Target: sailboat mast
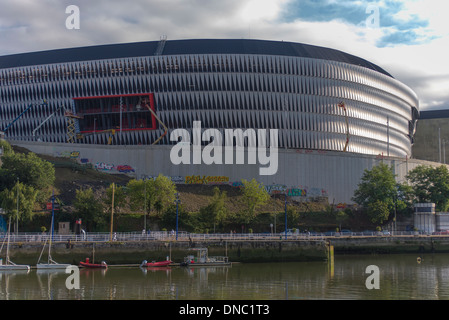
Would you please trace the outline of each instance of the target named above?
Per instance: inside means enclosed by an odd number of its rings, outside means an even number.
[[[110,231],[110,241],[114,240],[113,239],[113,224],[114,206],[114,198],[115,186],[113,182],[112,184],[112,199],[111,214]]]
[[[49,243],[48,261],[49,264],[51,260],[51,249],[52,241],[54,230],[54,191],[53,189],[52,202],[52,210],[51,227],[51,233]]]
[[[48,257],[48,263],[50,263],[51,259],[51,253],[52,237],[53,235],[51,234],[49,238],[49,242]],[[51,225],[53,225],[53,216],[51,220]]]
[[[9,252],[10,236],[11,219],[11,215],[9,218],[8,231],[7,243],[6,258],[6,263],[8,266],[9,262]]]

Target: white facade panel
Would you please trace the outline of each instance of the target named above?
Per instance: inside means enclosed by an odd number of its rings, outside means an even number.
[[[421,164],[437,166],[441,164],[405,158],[383,158],[378,156],[358,155],[349,153],[315,150],[299,150],[279,149],[278,158],[278,171],[273,175],[259,175],[260,163],[249,165],[245,157],[245,164],[219,165],[207,165],[203,163],[196,165],[172,165],[170,158],[171,146],[134,146],[130,145],[114,146],[100,145],[11,141],[12,144],[24,147],[33,152],[54,156],[71,158],[75,157],[78,162],[88,163],[102,171],[112,173],[117,173],[124,168],[131,170],[128,175],[137,178],[156,176],[160,173],[173,178],[176,183],[193,183],[192,177],[196,176],[224,179],[219,184],[237,185],[243,179],[249,180],[253,178],[261,182],[274,193],[302,194],[294,198],[298,200],[308,200],[312,198],[321,197],[327,199],[331,203],[353,203],[352,197],[365,169],[370,169],[381,162],[394,166],[398,181],[403,181],[408,171]],[[212,180],[204,184],[210,184],[217,183]]]

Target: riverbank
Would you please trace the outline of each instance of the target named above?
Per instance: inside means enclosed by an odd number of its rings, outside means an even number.
[[[328,237],[323,239],[307,240],[212,240],[190,241],[185,240],[175,241],[160,241],[156,240],[144,241],[129,241],[95,242],[78,241],[68,242],[54,242],[52,246],[52,258],[61,263],[68,263],[77,264],[87,258],[93,259],[97,262],[105,261],[109,264],[138,265],[144,260],[164,260],[168,257],[176,263],[181,263],[188,254],[196,254],[190,249],[199,248],[207,248],[210,256],[227,256],[229,261],[243,263],[258,262],[290,262],[313,261],[326,261],[329,256],[329,246],[333,246],[334,255],[360,254],[449,253],[449,237],[443,236],[380,236],[376,237]],[[43,242],[29,242],[19,243],[10,244],[10,259],[16,263],[36,264],[42,251],[42,260],[46,259],[48,246],[43,252]]]
[[[74,242],[54,242],[52,246],[52,258],[61,263],[70,263],[78,265],[79,261],[83,261],[87,258],[93,259],[97,262],[105,261],[109,264],[139,264],[144,260],[150,261],[155,260],[164,260],[168,257],[173,261],[179,263],[184,261],[184,257],[191,254],[196,254],[190,249],[199,248],[207,248],[209,256],[227,256],[229,261],[246,263],[251,262],[282,262],[305,261],[323,261],[327,259],[327,249],[325,241],[319,240],[306,241],[302,240],[276,241],[231,241],[209,240],[207,241],[137,241],[87,242],[78,241]],[[43,249],[43,244],[39,242],[31,242],[27,243],[11,243],[10,248],[10,259],[16,263],[21,263],[35,265]],[[46,260],[47,248],[42,253],[42,259]]]
[[[449,237],[445,236],[434,236],[421,235],[417,236],[392,236],[354,237],[328,238],[328,240],[333,247],[336,255],[341,254],[392,254],[415,253],[449,253]]]

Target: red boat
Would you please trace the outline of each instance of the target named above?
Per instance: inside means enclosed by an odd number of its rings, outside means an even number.
[[[86,258],[86,261],[82,261],[78,264],[80,264],[80,266],[90,268],[107,268],[107,266],[106,262],[102,261],[100,264],[90,263],[89,258]]]
[[[169,266],[172,262],[171,260],[161,261],[157,261],[147,262],[145,259],[140,266],[143,267],[164,267]]]

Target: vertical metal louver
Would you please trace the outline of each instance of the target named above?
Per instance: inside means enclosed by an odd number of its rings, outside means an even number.
[[[155,108],[160,120],[172,129],[192,127],[192,122],[199,119],[203,122],[202,127],[223,130],[227,128],[254,128],[279,129],[279,147],[318,149],[341,151],[346,139],[345,114],[336,106],[342,101],[346,103],[350,135],[349,151],[354,152],[372,154],[386,153],[388,139],[390,155],[403,157],[411,154],[411,144],[416,118],[412,111],[418,107],[417,99],[406,86],[394,79],[374,70],[342,62],[311,58],[260,54],[193,54],[165,55],[166,39],[161,39],[154,51],[147,56],[74,62],[0,69],[0,121],[2,128],[14,119],[28,105],[42,99],[51,100],[51,108],[47,110],[41,107],[21,119],[8,134],[12,139],[32,140],[30,133],[54,110],[60,105],[71,106],[72,98],[78,97],[141,93],[153,93],[155,98]],[[121,132],[121,142],[129,144],[151,144],[157,137],[162,128],[158,127],[157,132],[147,131]],[[63,115],[58,115],[49,120],[43,141],[63,141],[66,130]],[[160,143],[171,143],[166,136]],[[387,138],[387,116],[390,126]],[[87,140],[81,143],[92,143]]]

